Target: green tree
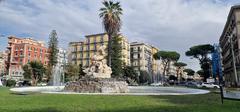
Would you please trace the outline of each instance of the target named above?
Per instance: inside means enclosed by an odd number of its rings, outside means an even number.
[[[52,32],[50,33],[48,45],[49,54],[48,58],[49,62],[48,63],[47,82],[51,79],[52,75],[52,74],[53,65],[54,67],[57,63],[57,59],[58,47],[58,37],[56,31],[57,30],[52,30]]]
[[[65,72],[65,80],[68,81],[74,81],[78,79],[79,79],[79,66],[78,66],[74,64],[69,63],[66,67]]]
[[[112,53],[112,37],[116,36],[120,30],[121,26],[121,20],[120,15],[122,15],[122,9],[120,5],[120,2],[113,3],[115,2],[112,1],[104,1],[101,3],[105,6],[99,9],[100,13],[99,15],[101,19],[102,17],[102,23],[104,27],[105,32],[107,32],[109,40],[108,43],[108,64],[111,68],[112,55],[111,57]]]
[[[141,84],[147,84],[145,83],[150,84],[151,82],[150,74],[146,71],[140,71],[139,82]]]
[[[204,77],[204,71],[202,70],[198,70],[196,73],[200,75],[202,77]]]
[[[193,76],[195,73],[195,71],[191,69],[187,68],[189,69],[184,69],[183,71],[187,73],[188,76]]]
[[[131,78],[130,79],[136,82],[140,81],[139,80],[138,74],[136,72],[132,66],[126,66],[125,68],[124,66],[123,72],[124,78],[128,81],[126,82],[131,82],[127,79]]]
[[[194,57],[195,58],[199,60],[201,67],[204,73],[204,81],[206,81],[206,79],[210,77],[210,72],[211,60],[209,54],[213,52],[214,48],[212,45],[208,44],[202,44],[204,45],[199,45],[191,47],[185,54],[186,54],[186,56]]]
[[[174,51],[160,51],[158,52],[153,55],[154,59],[160,60],[161,58],[164,67],[163,72],[164,77],[166,75],[166,71],[168,71],[170,64],[172,61],[176,61],[175,62],[179,60],[180,56],[180,54]]]
[[[112,59],[111,64],[112,66],[111,65],[112,71],[112,76],[115,77],[122,77],[123,67],[123,62],[121,58],[122,56],[122,50],[120,42],[121,40],[120,36],[115,36],[117,37],[114,37],[112,41],[113,41],[112,48],[112,53],[111,58],[112,56],[111,60]]]
[[[79,71],[78,69],[79,74],[77,75],[79,75],[78,79],[79,79],[85,76],[86,74],[87,73],[83,72],[83,68],[82,64],[79,64]]]
[[[42,63],[37,61],[31,61],[31,62],[23,66],[24,73],[23,74],[24,78],[27,79],[31,79],[32,81],[32,85],[35,86],[36,86],[39,81],[41,81],[44,74],[46,70]]]
[[[175,63],[174,64],[175,68],[176,66],[177,79],[179,79],[179,72],[183,67],[187,66],[187,64],[182,62],[177,62]],[[182,74],[180,74],[180,79],[182,79]]]

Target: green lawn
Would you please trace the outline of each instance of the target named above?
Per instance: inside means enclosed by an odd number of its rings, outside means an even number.
[[[225,100],[223,104],[220,103],[220,98],[219,94],[213,93],[208,94],[204,95],[195,95],[173,96],[115,96],[83,95],[69,95],[47,94],[39,94],[23,95],[19,95],[11,94],[8,88],[0,88],[0,112],[239,112],[240,106],[240,101],[235,101]]]

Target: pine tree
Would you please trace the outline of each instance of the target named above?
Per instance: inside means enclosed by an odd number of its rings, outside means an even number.
[[[48,59],[49,60],[48,64],[47,81],[49,81],[52,75],[51,73],[53,66],[55,66],[57,64],[57,60],[58,46],[58,37],[56,31],[57,30],[52,30],[52,32],[50,33],[48,45],[49,54]]]
[[[121,42],[120,44],[121,39],[119,35],[118,36],[114,36],[112,39],[112,52],[111,57],[112,57],[111,61],[112,75],[114,77],[122,77],[123,67],[123,62],[121,58],[122,57]]]
[[[78,79],[79,79],[85,76],[85,72],[83,72],[83,68],[82,64],[79,64],[79,69],[78,73],[79,71],[78,75],[79,75]]]

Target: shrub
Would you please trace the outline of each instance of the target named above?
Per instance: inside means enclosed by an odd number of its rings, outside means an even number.
[[[14,80],[12,80],[10,79],[6,81],[6,86],[9,87],[14,87],[16,85],[16,81]]]

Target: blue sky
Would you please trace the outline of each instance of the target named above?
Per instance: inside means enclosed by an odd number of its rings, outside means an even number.
[[[223,29],[229,10],[232,5],[237,4],[239,0],[117,0],[120,1],[124,11],[122,18],[123,22],[121,32],[125,36],[132,42],[135,41],[145,42],[158,47],[162,50],[173,50],[177,51],[182,55],[180,60],[185,62],[192,68],[196,70],[199,69],[198,61],[185,56],[184,54],[187,49],[193,45],[218,42],[219,37]],[[37,40],[41,40],[47,42],[49,34],[53,29],[57,30],[61,47],[67,48],[68,43],[71,41],[78,41],[83,39],[85,35],[97,33],[101,33],[104,31],[98,13],[99,8],[102,7],[101,0],[5,0],[0,3],[0,34],[5,36],[14,35],[18,37],[31,37]],[[4,37],[0,37],[0,50],[4,50],[7,45],[7,39]]]

